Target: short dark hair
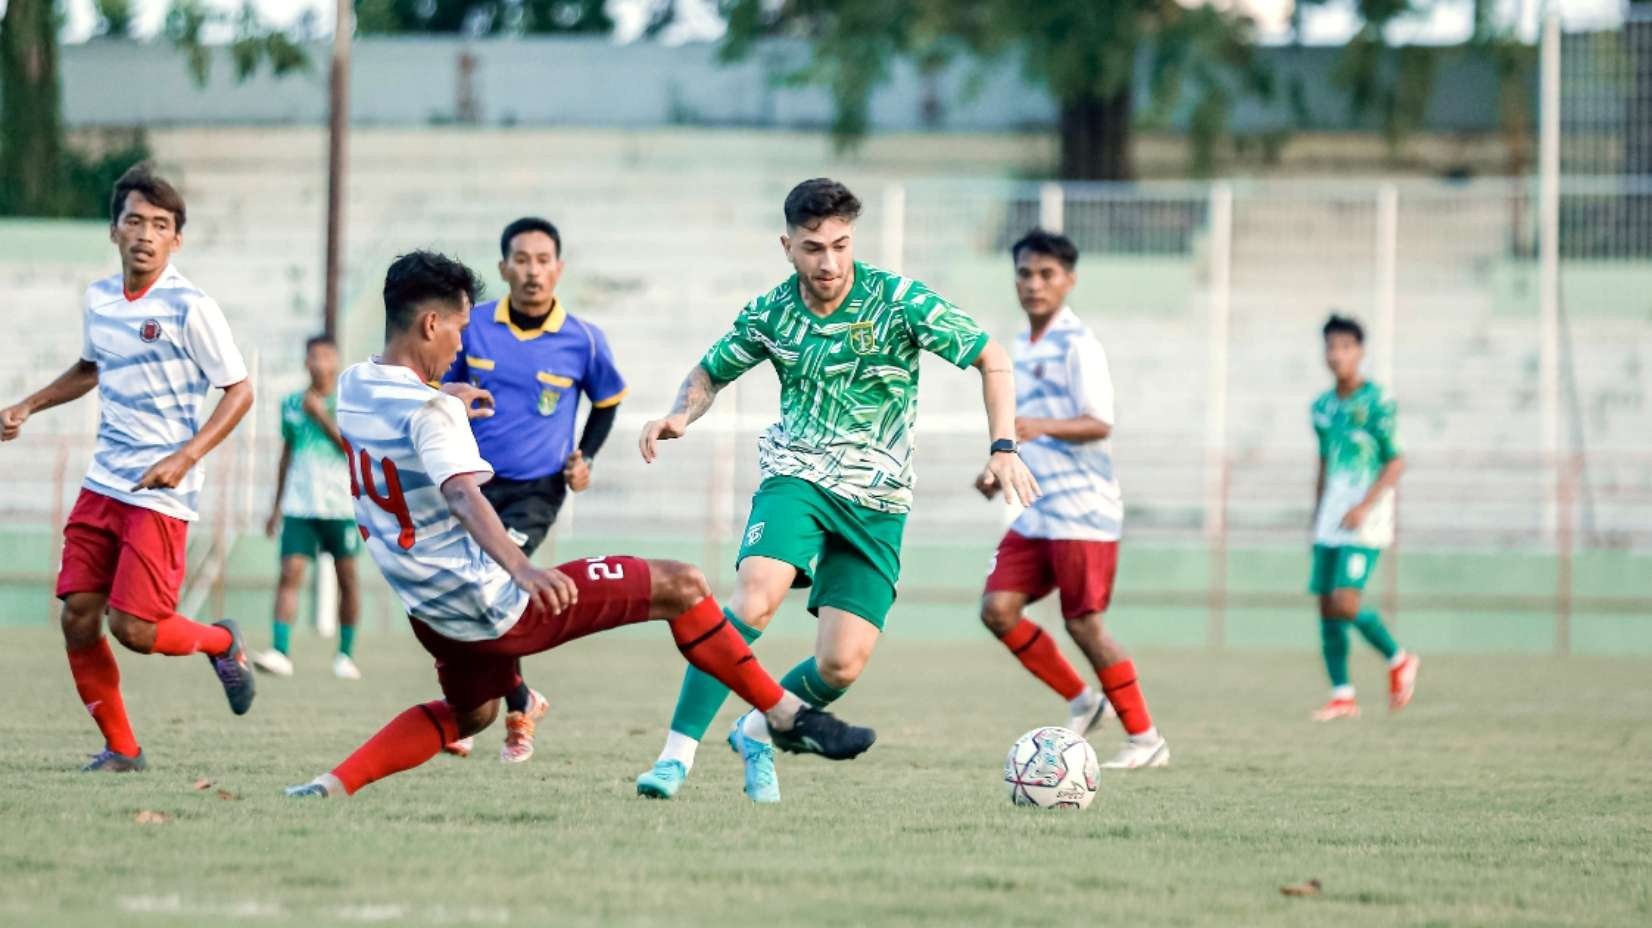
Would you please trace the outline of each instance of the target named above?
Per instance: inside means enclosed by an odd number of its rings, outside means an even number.
[[[1071,271],[1075,268],[1079,257],[1078,250],[1071,240],[1062,234],[1035,227],[1029,231],[1010,247],[1012,262],[1016,262],[1023,251],[1045,255],[1057,260],[1066,270]]]
[[[426,250],[419,250],[396,257],[387,271],[383,289],[387,335],[410,327],[414,320],[414,310],[420,304],[433,299],[450,301],[457,307],[465,297],[473,306],[483,289],[479,279],[466,265],[442,254]]]
[[[132,166],[116,182],[110,200],[110,225],[117,223],[124,209],[129,194],[135,192],[140,194],[150,203],[173,214],[176,230],[181,231],[185,224],[186,212],[184,199],[172,184],[152,172],[149,163],[145,162]]]
[[[788,228],[814,229],[822,221],[829,218],[838,218],[852,223],[860,216],[862,205],[858,198],[841,183],[827,178],[813,178],[799,183],[787,194],[783,209]]]
[[[337,342],[331,335],[323,334],[318,334],[308,338],[305,343],[305,347],[306,353],[319,346],[324,346],[337,348]]]
[[[1351,335],[1357,343],[1364,345],[1364,330],[1360,323],[1352,318],[1333,313],[1324,324],[1322,331],[1323,336],[1327,339],[1334,334],[1338,333]]]
[[[501,257],[508,259],[510,255],[511,243],[516,236],[528,232],[541,232],[550,237],[555,245],[558,258],[561,258],[562,244],[559,232],[551,222],[539,217],[522,217],[507,225],[501,235],[500,243]]]

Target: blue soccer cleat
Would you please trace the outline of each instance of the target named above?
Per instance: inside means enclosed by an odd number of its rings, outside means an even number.
[[[671,799],[677,794],[687,776],[687,770],[682,762],[672,759],[657,761],[650,770],[640,775],[635,782],[638,796],[657,799]]]
[[[206,656],[223,687],[233,713],[237,715],[244,715],[250,709],[255,693],[255,679],[246,653],[238,625],[232,620],[226,619],[213,624],[228,631],[233,636],[230,648],[222,654]]]
[[[744,764],[744,792],[754,803],[778,803],[781,799],[774,762],[774,750],[772,745],[745,738],[742,731],[743,716],[735,721],[727,739],[731,748],[742,757]]]
[[[114,773],[139,772],[146,770],[146,760],[141,748],[135,756],[122,755],[106,748],[98,754],[93,756],[89,762],[81,768],[81,772],[110,772]]]

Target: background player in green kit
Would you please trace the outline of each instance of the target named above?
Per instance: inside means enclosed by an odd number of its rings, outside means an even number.
[[[280,537],[280,569],[273,623],[273,649],[253,655],[252,661],[257,670],[289,677],[294,669],[290,656],[291,629],[308,565],[324,550],[334,559],[339,598],[339,644],[332,668],[336,677],[359,680],[360,672],[352,658],[359,608],[359,597],[355,560],[361,544],[356,524],[343,440],[335,421],[339,360],[336,342],[324,335],[310,338],[306,344],[306,366],[312,383],[305,389],[285,397],[281,409],[282,454],[279,462],[276,495],[265,533]]]
[[[750,642],[759,636],[791,588],[811,587],[808,607],[819,619],[814,656],[794,667],[780,682],[807,702],[821,708],[841,697],[865,668],[895,598],[902,534],[913,493],[912,451],[921,350],[980,371],[992,442],[987,467],[1011,499],[1029,504],[1038,496],[1037,484],[1016,453],[1014,381],[1009,354],[969,317],[919,283],[853,260],[852,237],[861,204],[845,186],[821,177],[798,184],[786,197],[783,250],[797,273],[748,305],[688,375],[669,415],[647,423],[639,440],[644,461],[654,461],[660,440],[679,438],[712,404],[719,389],[767,360],[781,381],[781,419],[759,437],[760,484],[737,557],[738,586],[724,615]],[[638,778],[638,794],[658,798],[673,797],[693,764],[696,748],[729,691],[707,675],[691,671],[685,678],[666,745],[656,765]],[[756,802],[779,801],[771,747],[760,716],[748,715],[736,724],[728,740],[745,760],[745,793]]]
[[[1394,491],[1405,465],[1397,433],[1395,403],[1381,386],[1364,379],[1360,371],[1364,356],[1363,330],[1356,321],[1333,314],[1323,328],[1327,365],[1336,380],[1334,388],[1318,396],[1312,407],[1312,423],[1318,439],[1319,465],[1314,522],[1315,539],[1310,591],[1319,597],[1323,656],[1332,686],[1332,699],[1313,716],[1321,722],[1360,714],[1348,673],[1349,624],[1388,660],[1390,671],[1390,709],[1398,712],[1411,700],[1420,660],[1397,646],[1375,609],[1362,608],[1362,592],[1383,548],[1392,543],[1394,530]]]

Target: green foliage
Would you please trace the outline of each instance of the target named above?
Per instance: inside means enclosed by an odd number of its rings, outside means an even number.
[[[126,38],[131,36],[131,29],[134,17],[133,0],[95,0],[95,8],[100,19],[99,34],[113,38]]]
[[[357,28],[361,34],[456,33],[475,35],[572,34],[606,34],[612,31],[615,22],[607,15],[605,0],[356,0]]]
[[[10,0],[0,23],[0,212],[17,215],[59,215],[62,208],[63,185],[66,175],[63,152],[56,32],[57,18],[52,0]]]
[[[237,82],[244,81],[256,74],[261,66],[267,63],[272,74],[278,78],[310,69],[311,63],[302,43],[310,37],[302,34],[291,35],[279,29],[265,25],[250,0],[244,0],[241,9],[234,13],[222,12],[208,7],[203,0],[174,0],[168,10],[163,30],[168,39],[184,54],[189,71],[197,84],[205,85],[210,76],[214,50],[205,41],[206,32],[215,25],[233,24],[233,36],[228,49]]]

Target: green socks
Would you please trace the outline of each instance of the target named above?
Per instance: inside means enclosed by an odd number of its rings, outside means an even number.
[[[1386,659],[1392,660],[1400,650],[1376,610],[1365,609],[1359,612],[1353,620],[1354,626],[1371,646],[1383,654]]]
[[[339,626],[339,642],[338,653],[348,657],[353,657],[353,648],[357,630],[356,626]]]
[[[1322,653],[1333,690],[1349,686],[1348,658],[1349,644],[1347,622],[1343,620],[1321,618]]]
[[[780,681],[783,687],[815,707],[825,707],[840,698],[847,692],[847,688],[837,688],[830,685],[821,677],[816,660],[811,656],[794,667]]]
[[[713,677],[691,666],[686,671],[669,730],[698,741],[703,740],[706,731],[730,693],[729,689]],[[725,607],[723,613],[749,645],[761,636],[761,631],[748,625]]]
[[[292,626],[289,622],[273,621],[273,646],[276,651],[284,655],[289,654],[291,633]]]

